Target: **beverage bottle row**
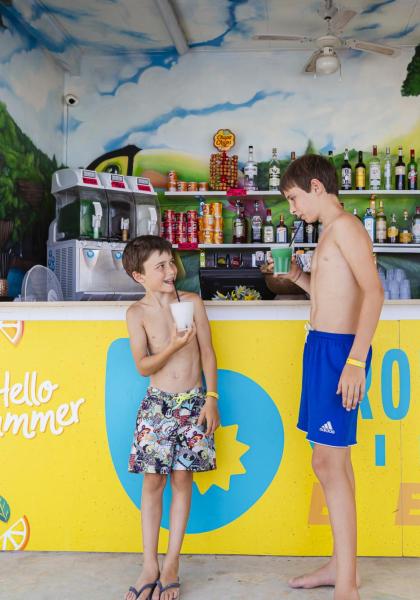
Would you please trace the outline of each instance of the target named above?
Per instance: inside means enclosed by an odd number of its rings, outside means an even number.
[[[420,207],[416,207],[416,212],[411,219],[407,210],[403,211],[402,219],[398,220],[395,213],[392,213],[389,220],[385,213],[383,201],[379,199],[379,209],[376,208],[376,199],[373,194],[370,200],[370,204],[365,213],[363,220],[364,225],[373,243],[379,244],[384,243],[389,243],[394,244],[401,243],[405,244],[410,243],[420,244]],[[353,213],[358,217],[356,208]]]
[[[277,226],[273,223],[271,210],[267,208],[265,220],[263,218],[260,209],[260,203],[258,199],[254,203],[254,209],[248,225],[248,220],[244,214],[244,208],[242,202],[238,199],[232,225],[232,242],[240,244],[247,243],[249,238],[251,243],[260,244],[285,243],[290,242],[297,230],[296,236],[294,239],[296,243],[316,243],[322,225],[307,223],[296,218],[290,230],[285,223],[283,214],[281,214]]]
[[[407,166],[404,160],[402,145],[398,148],[398,159],[394,161],[390,153],[390,148],[386,147],[385,157],[382,161],[378,155],[378,148],[374,144],[371,157],[366,167],[362,151],[358,150],[358,161],[353,167],[349,160],[349,151],[346,147],[340,175],[341,190],[368,190],[389,190],[393,189],[400,190],[417,190],[418,184],[418,170],[414,149],[410,149],[410,161]],[[258,165],[254,158],[254,151],[253,146],[249,146],[248,153],[248,160],[244,167],[244,189],[251,191],[257,191]],[[273,147],[271,160],[269,164],[268,191],[280,191],[280,162],[277,155],[277,149]],[[329,150],[328,157],[335,169],[333,152]],[[296,156],[295,152],[291,152],[291,161],[295,160]]]
[[[367,168],[364,162],[362,150],[358,152],[358,161],[354,168],[354,175],[353,168],[349,161],[349,155],[348,148],[345,149],[344,160],[341,169],[341,190],[348,190],[354,189],[359,190],[379,190],[381,189],[390,190],[394,188],[397,190],[417,190],[418,172],[414,149],[410,149],[410,161],[407,167],[404,161],[402,146],[399,146],[398,155],[398,160],[393,162],[390,152],[390,148],[386,146],[386,155],[382,162],[378,156],[377,147],[374,144],[371,158]]]

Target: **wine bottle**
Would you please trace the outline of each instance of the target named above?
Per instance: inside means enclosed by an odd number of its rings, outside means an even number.
[[[355,188],[358,190],[362,190],[366,189],[366,167],[363,161],[363,152],[359,150],[358,157],[358,162],[355,168]]]

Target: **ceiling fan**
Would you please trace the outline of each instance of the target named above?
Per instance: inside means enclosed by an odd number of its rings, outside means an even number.
[[[318,48],[312,55],[307,62],[304,68],[304,72],[323,75],[331,74],[337,71],[341,66],[339,59],[337,55],[337,50],[346,49],[354,49],[367,52],[375,53],[391,57],[397,55],[398,49],[387,45],[353,39],[342,38],[340,35],[351,20],[356,16],[357,12],[351,9],[339,8],[335,5],[333,0],[325,0],[325,5],[318,9],[318,13],[324,20],[327,24],[327,33],[317,38],[312,38],[304,36],[290,35],[257,35],[253,36],[253,40],[264,41],[295,41],[305,44],[313,44]]]

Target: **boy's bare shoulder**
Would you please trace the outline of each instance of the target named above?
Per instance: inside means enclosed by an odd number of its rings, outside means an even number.
[[[184,291],[180,290],[178,292],[181,299],[185,301],[191,301],[195,303],[201,303],[202,301],[201,297],[196,293],[188,291]]]
[[[142,320],[144,315],[144,306],[143,299],[141,299],[130,305],[126,312],[126,321]]]
[[[340,238],[344,235],[350,235],[353,237],[356,235],[362,236],[364,238],[368,235],[365,228],[362,223],[357,217],[349,213],[345,212],[337,218],[333,223],[333,229]]]

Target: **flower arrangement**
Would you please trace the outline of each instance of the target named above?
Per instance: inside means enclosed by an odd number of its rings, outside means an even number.
[[[234,290],[225,294],[218,291],[216,293],[211,300],[228,301],[244,301],[261,300],[261,296],[260,292],[252,288],[249,288],[245,286],[236,286]]]

